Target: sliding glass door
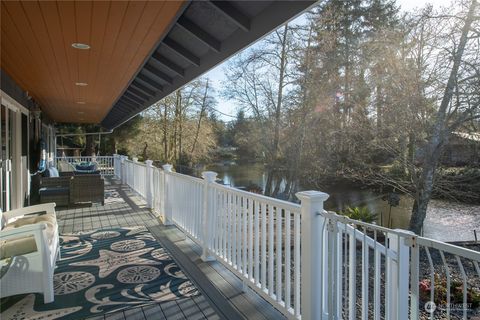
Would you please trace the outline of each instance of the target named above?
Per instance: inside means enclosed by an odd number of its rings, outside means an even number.
[[[14,174],[14,169],[12,164],[15,145],[14,144],[14,136],[16,120],[16,113],[2,104],[1,106],[0,119],[0,127],[1,163],[0,177],[1,191],[1,198],[0,203],[2,211],[7,211],[11,209],[12,205],[12,191],[15,187],[15,182],[13,178]]]

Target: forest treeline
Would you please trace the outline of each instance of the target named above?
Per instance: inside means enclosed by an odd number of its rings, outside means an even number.
[[[401,12],[394,0],[364,0],[348,1],[321,1],[301,18],[281,27],[253,46],[231,58],[224,68],[226,79],[220,88],[214,88],[207,77],[197,80],[158,102],[138,117],[116,130],[113,136],[117,150],[122,149],[129,154],[181,165],[204,163],[216,158],[222,148],[234,147],[239,158],[260,161],[265,164],[267,173],[266,195],[276,196],[280,192],[292,199],[300,183],[321,190],[322,186],[336,179],[344,179],[364,184],[381,185],[412,196],[414,204],[410,228],[419,234],[432,195],[479,202],[480,176],[471,161],[467,167],[452,169],[442,165],[441,159],[450,140],[460,132],[474,143],[480,131],[480,9],[476,0],[457,0],[449,8],[435,9],[430,6],[411,12]],[[230,100],[238,107],[239,112],[231,122],[221,121],[217,99],[218,95]],[[457,188],[459,180],[466,188]]]

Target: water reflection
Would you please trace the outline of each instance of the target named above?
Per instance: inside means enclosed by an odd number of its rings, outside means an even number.
[[[413,203],[413,199],[407,196],[400,196],[399,206],[390,206],[384,195],[369,189],[362,189],[343,185],[326,188],[322,191],[331,195],[325,205],[328,210],[337,211],[342,210],[348,206],[367,206],[370,211],[377,214],[378,218],[377,224],[392,228],[408,228]],[[438,200],[431,200],[424,225],[424,236],[443,241],[457,241],[474,240],[473,229],[480,233],[480,206],[454,203]],[[235,187],[243,187],[253,184],[260,186],[265,189],[266,176],[263,164],[255,164],[231,165],[210,165],[205,169],[214,171],[218,173],[218,178],[223,184]]]

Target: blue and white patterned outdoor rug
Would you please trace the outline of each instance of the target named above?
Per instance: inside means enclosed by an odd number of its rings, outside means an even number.
[[[1,300],[1,319],[81,319],[97,315],[158,302],[199,295],[198,291],[164,249],[144,227],[101,230],[61,235],[61,260],[57,262],[54,278],[55,302],[48,304],[43,304],[43,294],[31,294],[8,297]]]

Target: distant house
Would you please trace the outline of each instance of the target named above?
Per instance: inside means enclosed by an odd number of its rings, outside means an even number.
[[[448,143],[445,147],[443,155],[441,160],[442,164],[447,165],[453,166],[476,165],[480,165],[480,133],[453,132],[450,138]]]

